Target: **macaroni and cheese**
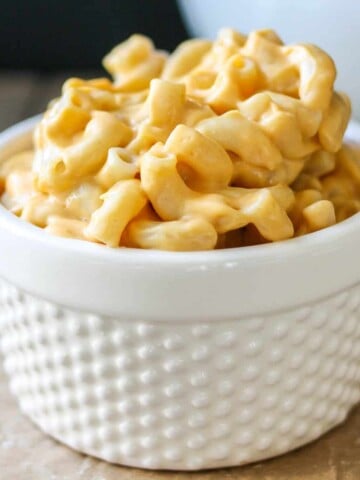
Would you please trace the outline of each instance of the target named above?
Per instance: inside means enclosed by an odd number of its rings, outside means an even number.
[[[34,150],[16,155],[0,165],[0,189],[2,203],[15,214],[52,234],[96,242],[112,247],[130,247],[179,251],[204,250],[256,244],[287,239],[330,226],[360,211],[360,162],[353,147],[343,144],[343,138],[350,116],[350,102],[346,95],[334,91],[336,69],[330,57],[316,46],[304,44],[285,45],[273,30],[258,30],[245,36],[230,29],[223,29],[214,42],[198,39],[185,41],[171,54],[155,50],[151,40],[141,35],[134,35],[111,51],[104,59],[104,66],[114,79],[101,78],[87,81],[73,77],[64,83],[61,97],[51,102],[34,134]]]

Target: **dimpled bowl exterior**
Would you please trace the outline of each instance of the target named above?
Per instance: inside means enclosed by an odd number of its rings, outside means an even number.
[[[190,470],[243,464],[281,454],[309,442],[343,421],[350,410],[360,399],[360,324],[357,313],[360,306],[360,285],[313,304],[276,314],[214,323],[180,323],[146,322],[81,313],[56,305],[27,294],[3,281],[0,292],[1,345],[12,392],[18,399],[21,410],[46,432],[75,449],[112,462],[146,468]]]

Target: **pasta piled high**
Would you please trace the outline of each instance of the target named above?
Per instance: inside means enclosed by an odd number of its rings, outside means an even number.
[[[94,241],[113,247],[121,246],[165,250],[205,250],[283,240],[327,227],[360,211],[360,164],[354,149],[342,143],[350,115],[350,103],[346,95],[334,91],[335,67],[329,56],[317,47],[310,45],[284,45],[275,32],[268,30],[255,31],[246,36],[224,28],[214,42],[198,39],[183,42],[171,55],[155,50],[151,41],[144,36],[134,35],[111,51],[104,59],[104,66],[113,77],[113,82],[105,78],[87,81],[74,78],[64,84],[61,97],[52,102],[35,131],[33,152],[25,152],[10,159],[0,166],[0,183],[3,204],[17,215],[53,234]]]

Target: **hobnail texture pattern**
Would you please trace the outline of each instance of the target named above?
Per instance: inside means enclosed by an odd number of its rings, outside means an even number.
[[[350,410],[360,399],[360,285],[314,304],[289,311],[256,318],[241,318],[230,321],[190,324],[133,321],[125,318],[112,318],[72,311],[24,293],[6,283],[0,283],[0,313],[1,345],[12,392],[17,397],[22,411],[47,433],[75,449],[112,462],[146,468],[193,470],[243,464],[281,454],[309,442],[343,421]]]

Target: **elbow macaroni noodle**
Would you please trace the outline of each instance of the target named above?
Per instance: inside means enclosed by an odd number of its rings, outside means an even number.
[[[286,239],[330,226],[360,211],[360,162],[355,149],[342,143],[350,115],[350,103],[346,95],[334,91],[335,67],[330,57],[317,47],[304,44],[286,46],[272,30],[255,31],[246,36],[224,28],[214,42],[198,39],[185,41],[171,54],[155,50],[151,40],[141,35],[134,35],[111,51],[104,59],[104,66],[113,77],[113,81],[103,78],[87,81],[75,78],[65,81],[61,97],[52,102],[37,127],[34,136],[34,150],[17,155],[0,165],[0,186],[3,204],[15,214],[52,234],[97,242],[113,247],[119,246],[180,251],[233,247]]]

